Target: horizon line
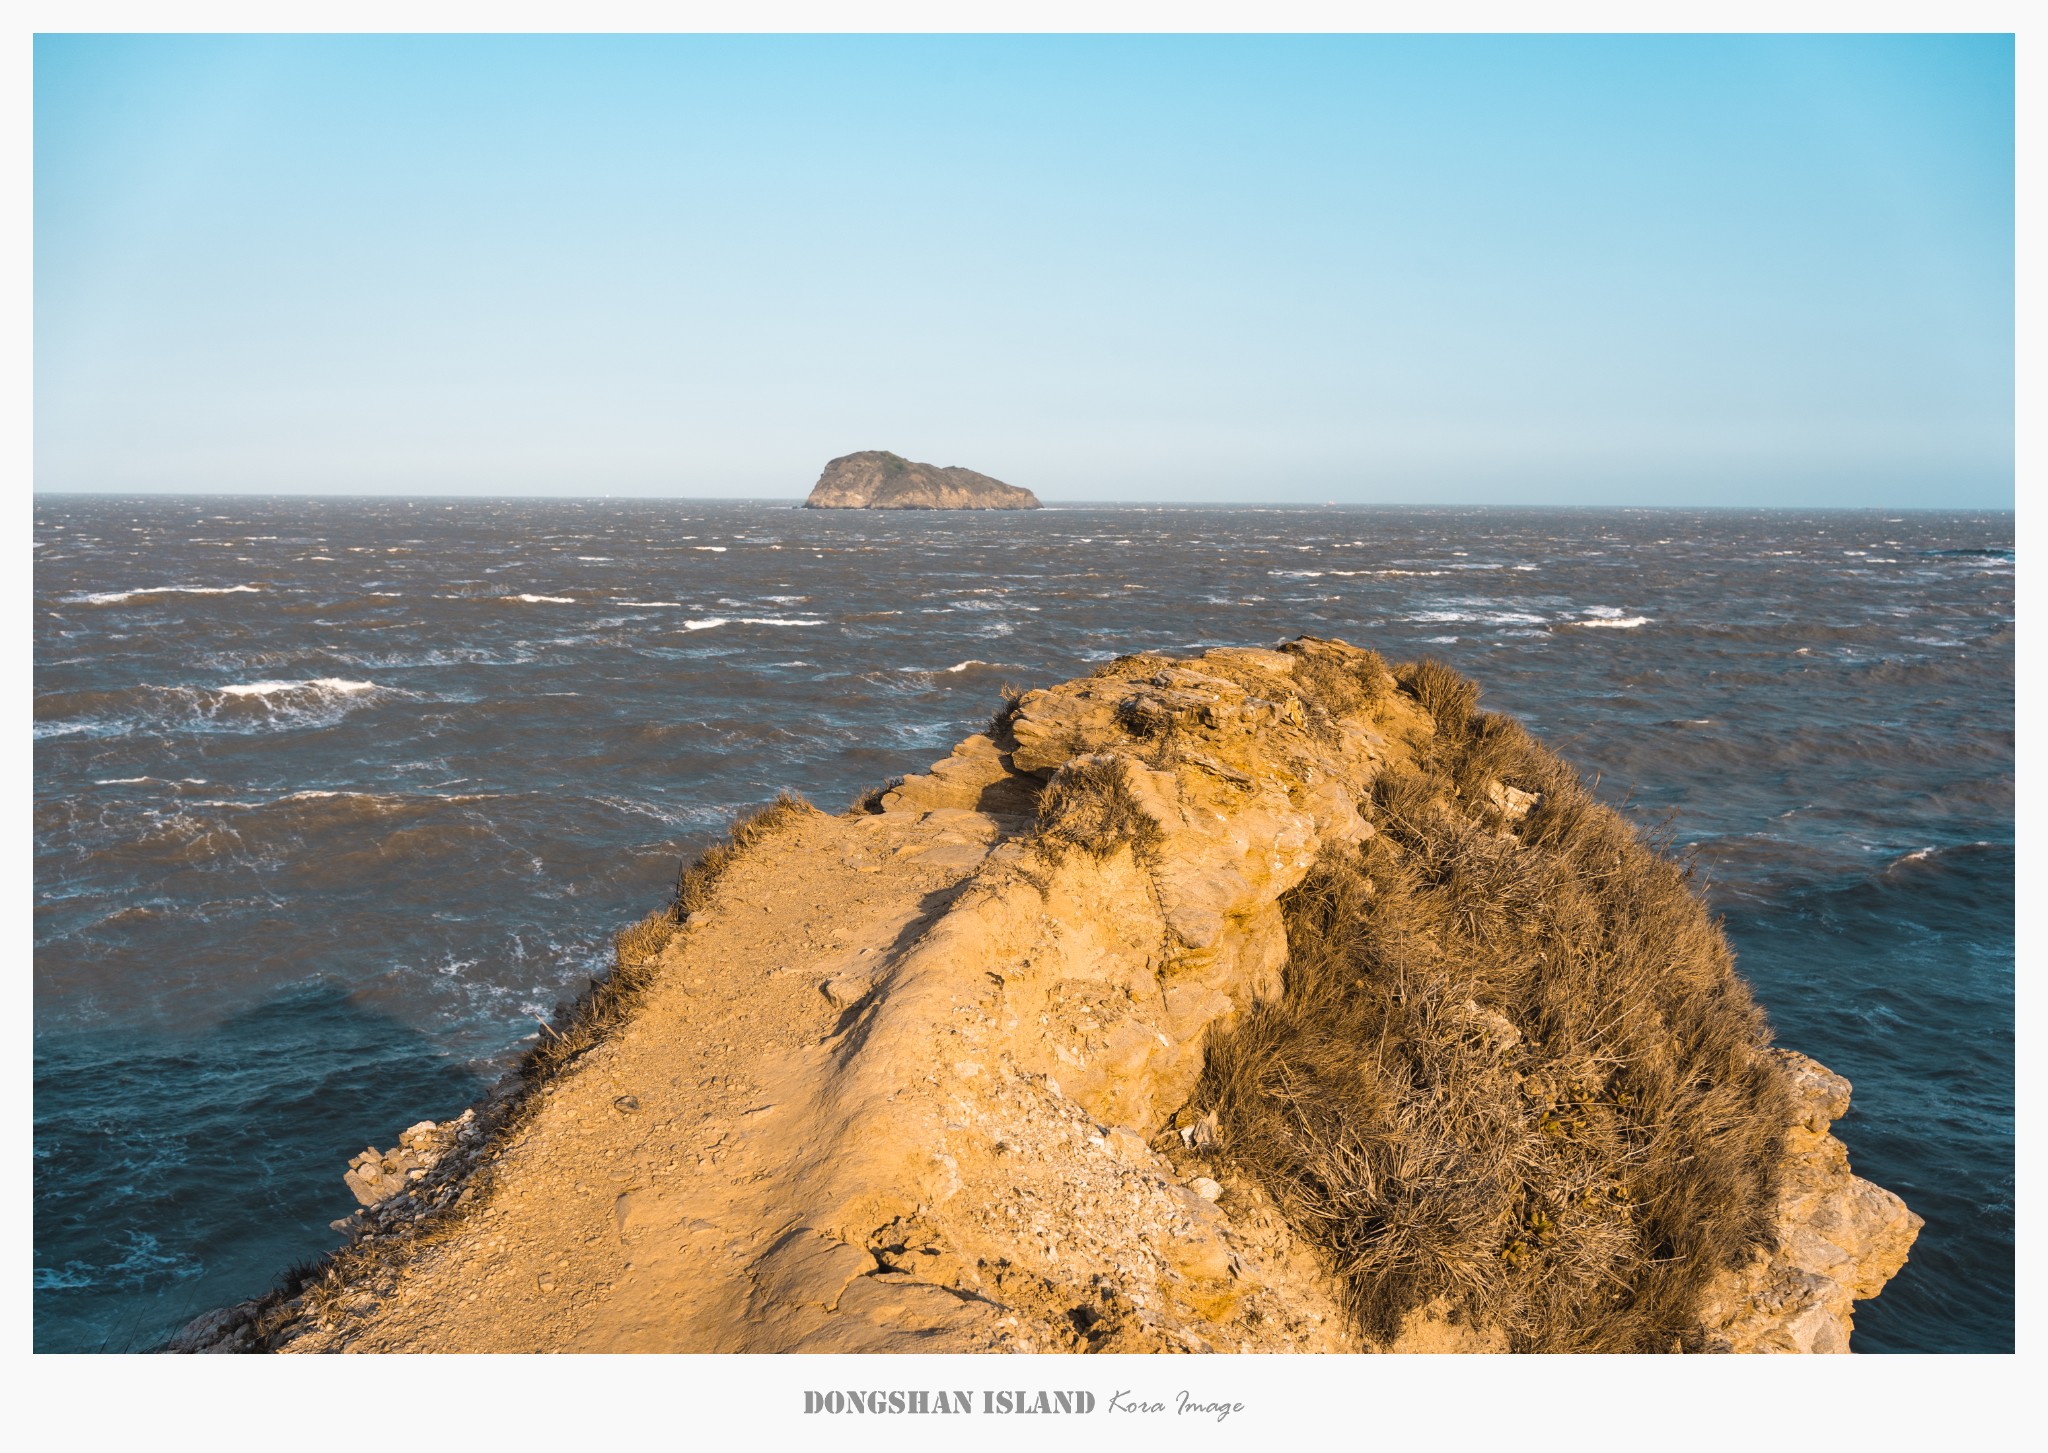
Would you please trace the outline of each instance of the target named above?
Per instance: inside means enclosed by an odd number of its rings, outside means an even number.
[[[1677,511],[1727,513],[1779,513],[2016,514],[2016,505],[1818,504],[1763,505],[1667,503],[1649,504],[1611,503],[1586,504],[1400,500],[1374,501],[1212,501],[1123,499],[1062,499],[1041,501],[1038,509],[914,509],[818,508],[819,515],[1025,515],[1052,510],[1103,508],[1279,511],[1336,509],[1385,510],[1445,509],[1515,511]],[[304,491],[104,490],[31,488],[30,499],[213,500],[329,500],[457,503],[556,502],[679,503],[783,505],[805,510],[802,495],[660,495],[635,493],[513,494]]]

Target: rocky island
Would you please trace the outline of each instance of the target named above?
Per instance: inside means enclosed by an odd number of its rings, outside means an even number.
[[[1306,637],[1276,648],[1123,657],[1074,682],[1017,695],[946,758],[833,816],[790,797],[748,818],[681,875],[674,901],[618,935],[615,971],[559,1016],[497,1094],[453,1121],[420,1124],[348,1165],[347,1245],[263,1297],[194,1322],[175,1351],[1848,1351],[1854,1299],[1874,1296],[1903,1263],[1921,1222],[1896,1196],[1855,1176],[1829,1126],[1848,1107],[1848,1082],[1777,1046],[1719,931],[1685,876],[1509,718],[1479,710],[1475,685],[1431,660],[1392,668],[1370,650]]]
[[[868,450],[829,460],[803,507],[808,508],[887,509],[911,510],[1034,509],[1041,507],[1033,492],[961,467],[943,467],[914,462],[887,451]]]

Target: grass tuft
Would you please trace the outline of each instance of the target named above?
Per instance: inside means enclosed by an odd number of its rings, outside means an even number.
[[[1106,859],[1127,845],[1141,862],[1155,861],[1164,836],[1157,822],[1144,809],[1130,785],[1130,764],[1124,757],[1098,754],[1073,758],[1058,770],[1040,796],[1035,842],[1042,856],[1056,864],[1075,848],[1098,860]]]
[[[517,1070],[521,1078],[529,1083],[545,1081],[595,1046],[629,1016],[656,977],[655,968],[661,950],[684,921],[709,907],[718,884],[736,860],[752,845],[819,811],[800,795],[784,792],[773,802],[736,820],[725,842],[712,845],[679,875],[674,902],[615,935],[614,967],[603,979],[593,979],[559,1024],[550,1024]]]
[[[1340,642],[1329,642],[1305,635],[1280,646],[1279,650],[1296,658],[1291,678],[1307,710],[1307,719],[1312,729],[1327,739],[1336,738],[1339,719],[1363,712],[1389,696],[1395,688],[1395,677],[1377,652],[1353,650]]]
[[[1477,685],[1440,660],[1427,657],[1403,667],[1397,677],[1401,689],[1414,698],[1434,720],[1439,737],[1449,743],[1462,744],[1469,730],[1480,697]]]
[[[999,689],[1001,704],[992,714],[983,728],[983,733],[1000,747],[1014,749],[1015,741],[1010,729],[1021,709],[1023,697],[1027,694],[1026,689],[1006,681]]]
[[[801,796],[785,791],[769,804],[735,820],[726,842],[710,846],[680,874],[672,910],[676,922],[680,923],[709,906],[716,885],[733,862],[750,845],[779,832],[794,821],[819,811]]]
[[[857,795],[849,805],[848,812],[869,815],[877,815],[883,812],[883,801],[890,792],[901,786],[905,779],[904,775],[897,775],[880,784],[869,787]]]

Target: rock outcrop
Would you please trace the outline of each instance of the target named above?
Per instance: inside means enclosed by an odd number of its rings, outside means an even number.
[[[1281,901],[1323,856],[1371,840],[1371,784],[1429,750],[1433,718],[1365,651],[1306,639],[1285,650],[1218,649],[1191,660],[1129,657],[1081,680],[1027,694],[946,758],[843,816],[792,810],[738,848],[663,948],[633,1014],[570,1064],[458,1122],[408,1130],[397,1153],[359,1156],[347,1179],[360,1201],[351,1244],[324,1275],[188,1328],[181,1350],[1148,1351],[1503,1350],[1508,1338],[1441,1299],[1413,1308],[1394,1337],[1362,1334],[1326,1256],[1227,1152],[1230,1127],[1189,1107],[1212,1037],[1285,992],[1290,947]],[[1892,1196],[1854,1177],[1826,1126],[1846,1108],[1847,1084],[1799,1055],[1772,1058],[1795,1103],[1774,1247],[1716,1281],[1686,1346],[1738,1350],[1846,1349],[1851,1299],[1874,1295],[1900,1264],[1920,1222]],[[1490,834],[1510,835],[1538,804],[1534,794],[1493,781],[1474,790]],[[1522,1033],[1498,1013],[1473,1003],[1445,1011],[1505,1054]],[[1326,688],[1333,674],[1364,687],[1352,698]]]
[[[1898,1196],[1850,1172],[1846,1147],[1830,1133],[1830,1125],[1847,1113],[1851,1084],[1803,1054],[1774,1050],[1793,1095],[1794,1117],[1786,1135],[1787,1164],[1779,1198],[1777,1247],[1741,1268],[1726,1272],[1710,1287],[1702,1309],[1703,1342],[1707,1351],[1848,1353],[1853,1300],[1874,1297],[1901,1268],[1923,1222]]]
[[[380,1205],[403,1193],[428,1176],[451,1151],[480,1137],[473,1109],[448,1122],[420,1121],[399,1134],[399,1145],[381,1152],[372,1145],[353,1159],[343,1180],[360,1204],[367,1207]],[[335,1222],[336,1229],[348,1229],[345,1222]]]
[[[942,467],[909,461],[887,451],[870,450],[839,457],[828,462],[805,503],[805,508],[850,508],[910,510],[1035,509],[1041,506],[1032,492],[962,467]]]

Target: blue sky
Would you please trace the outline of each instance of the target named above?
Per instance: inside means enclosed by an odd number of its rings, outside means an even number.
[[[802,496],[828,456],[868,447],[977,468],[1059,500],[2011,506],[2013,495],[2013,46],[2007,37],[40,37],[35,48],[36,478],[38,489]]]

